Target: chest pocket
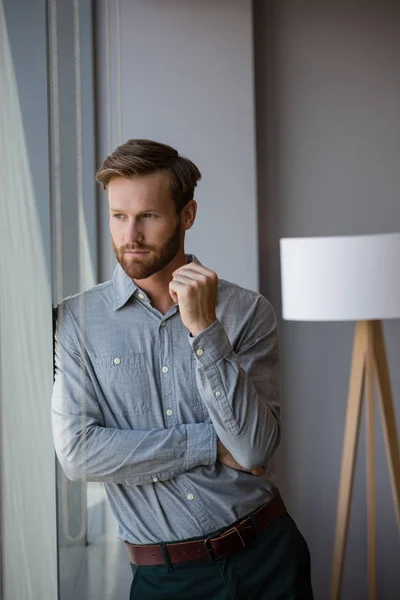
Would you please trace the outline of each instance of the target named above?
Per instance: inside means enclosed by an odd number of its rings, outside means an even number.
[[[126,417],[133,415],[143,414],[149,411],[150,407],[150,382],[145,355],[140,353],[127,353],[111,356],[92,358],[96,375],[101,388],[107,399],[119,411]]]

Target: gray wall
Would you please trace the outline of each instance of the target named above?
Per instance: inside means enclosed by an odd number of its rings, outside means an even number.
[[[255,38],[261,289],[280,311],[279,237],[395,232],[400,230],[399,166],[400,160],[400,12],[398,3],[382,1],[343,1],[255,0]],[[353,330],[352,324],[296,323],[284,322],[281,326],[283,373],[283,399],[282,403],[283,443],[276,462],[280,483],[289,507],[308,540],[312,555],[316,600],[325,600],[328,595]],[[394,600],[399,597],[400,575],[400,551],[380,423],[377,427],[378,600]],[[364,434],[363,423],[347,554],[343,599],[354,600],[367,598],[367,579]],[[397,415],[399,424],[400,373],[398,369],[400,322],[385,322],[385,329]]]
[[[253,289],[258,289],[254,104],[252,6],[250,0],[125,0],[113,3],[101,0],[97,4],[97,42],[99,163],[115,146],[129,138],[144,137],[171,144],[197,164],[203,175],[196,192],[199,209],[195,226],[188,234],[187,251],[195,253],[204,264],[215,270],[222,277]],[[101,193],[101,237],[103,241],[101,279],[111,276],[114,260],[109,242],[107,202]],[[121,71],[118,66],[119,52],[121,56]]]

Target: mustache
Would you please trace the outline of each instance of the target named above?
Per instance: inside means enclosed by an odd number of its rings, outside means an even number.
[[[144,251],[153,249],[149,246],[145,246],[136,244],[133,245],[126,245],[119,248],[120,252],[132,251],[136,250],[137,251]]]

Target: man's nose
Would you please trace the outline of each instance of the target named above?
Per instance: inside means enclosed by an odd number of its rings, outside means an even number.
[[[135,242],[139,243],[143,241],[144,237],[139,223],[132,220],[128,229],[126,233],[126,243],[135,243]]]

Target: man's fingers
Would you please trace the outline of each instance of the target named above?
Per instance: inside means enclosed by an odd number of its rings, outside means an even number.
[[[176,280],[172,280],[169,284],[169,289],[171,293],[171,290],[177,293],[186,290],[187,286],[181,282]]]
[[[218,280],[218,277],[216,273],[207,268],[192,262],[188,264],[182,266],[175,270],[172,274],[173,276],[178,273],[185,274],[190,274],[191,278],[196,278],[200,275],[202,278],[206,278],[212,280]]]
[[[207,277],[202,273],[197,272],[189,269],[184,270],[179,269],[173,273],[173,279],[180,277],[184,278],[188,280],[202,281],[206,281]]]
[[[213,271],[204,266],[194,262],[193,262],[183,265],[175,270],[173,274],[180,270],[184,271],[189,270],[206,275],[210,275],[215,274]]]
[[[185,285],[192,285],[193,283],[193,281],[197,281],[199,280],[195,280],[190,277],[186,276],[182,274],[179,273],[174,276],[172,281],[177,281],[175,282],[181,283]]]
[[[264,467],[258,467],[252,470],[251,471],[251,472],[253,475],[260,476],[264,474]]]
[[[259,476],[263,475],[265,470],[264,467],[261,466],[251,470],[246,469],[237,463],[235,464],[238,465],[234,468],[236,468],[243,471],[248,472],[255,476]]]

